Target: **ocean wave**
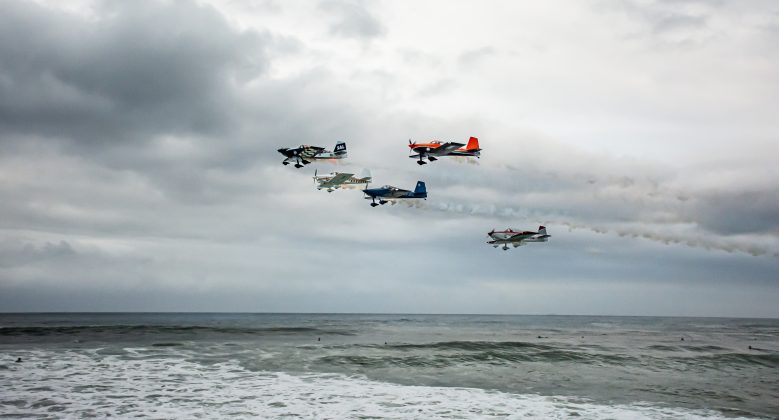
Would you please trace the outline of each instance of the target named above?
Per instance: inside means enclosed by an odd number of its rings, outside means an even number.
[[[535,418],[564,419],[575,417],[586,419],[615,418],[646,419],[719,419],[733,417],[717,411],[680,408],[657,403],[601,404],[573,397],[510,393],[471,388],[402,385],[370,380],[360,376],[311,373],[295,375],[283,372],[247,371],[235,361],[206,365],[179,359],[128,359],[112,356],[98,358],[84,353],[39,351],[28,354],[26,362],[7,371],[0,378],[0,384],[6,391],[0,397],[0,406],[5,415],[15,417],[89,417],[220,418],[331,418],[348,419],[381,418],[440,419],[460,418],[505,419]]]
[[[39,337],[69,335],[123,335],[146,334],[201,334],[205,333],[222,334],[247,335],[339,335],[346,336],[355,335],[354,331],[325,329],[309,327],[228,327],[202,326],[130,325],[91,325],[87,326],[34,326],[0,327],[0,336],[11,337]]]
[[[565,351],[553,351],[534,353],[489,352],[490,351],[459,354],[446,354],[402,356],[333,355],[320,357],[317,362],[326,365],[353,365],[365,367],[378,368],[397,366],[406,367],[443,367],[467,364],[502,365],[525,362],[559,363],[564,362],[582,364],[609,365],[616,365],[621,366],[627,363],[634,363],[638,360],[628,356],[589,354]]]
[[[722,367],[734,365],[756,365],[773,368],[779,368],[779,353],[724,353],[697,357],[696,362],[705,363],[713,367]]]
[[[186,343],[172,342],[162,342],[160,343],[153,343],[152,346],[155,347],[178,347],[186,345],[184,344]]]
[[[448,341],[431,343],[374,345],[359,344],[326,346],[299,346],[300,349],[319,351],[324,350],[330,353],[315,358],[319,366],[350,366],[362,368],[412,367],[447,367],[467,364],[474,365],[508,365],[520,363],[563,363],[600,366],[638,366],[652,370],[684,366],[719,370],[738,366],[779,367],[779,353],[767,352],[738,353],[721,346],[685,346],[653,345],[642,348],[653,352],[676,353],[665,356],[640,351],[631,353],[619,352],[599,346],[558,345],[534,343],[530,342]]]
[[[490,350],[515,349],[528,349],[551,350],[555,347],[548,345],[518,341],[445,341],[443,342],[438,342],[415,344],[393,344],[389,345],[390,348],[402,350],[409,349],[428,349],[459,350],[471,351]]]
[[[644,348],[651,350],[660,351],[677,352],[681,351],[696,352],[709,352],[707,353],[716,352],[729,351],[730,349],[724,347],[713,345],[705,345],[701,346],[689,345],[681,345],[677,346],[673,345],[651,345]]]
[[[368,345],[334,346],[328,347],[348,354],[327,355],[319,358],[318,362],[325,365],[330,364],[339,366],[350,365],[377,368],[396,366],[411,367],[443,367],[464,364],[476,364],[501,365],[524,362],[541,362],[554,363],[561,362],[602,365],[622,365],[640,362],[636,357],[622,354],[591,352],[586,348],[562,348],[551,345],[517,341],[494,342],[486,341],[448,341],[423,344]],[[362,351],[365,347],[381,352],[380,354],[366,355]],[[357,354],[349,354],[353,348]]]

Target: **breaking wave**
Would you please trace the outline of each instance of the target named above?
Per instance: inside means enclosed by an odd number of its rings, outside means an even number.
[[[380,418],[441,419],[455,418],[510,419],[530,418],[561,419],[573,417],[588,419],[612,418],[649,419],[717,419],[735,417],[713,410],[679,408],[658,403],[600,404],[581,398],[502,392],[474,388],[401,385],[341,374],[312,373],[302,374],[247,370],[234,360],[213,364],[201,364],[179,359],[138,359],[70,352],[33,352],[23,364],[11,367],[0,378],[0,385],[6,390],[0,397],[0,406],[5,415],[13,417],[107,417],[202,418],[328,418],[351,419]]]
[[[338,330],[307,327],[274,327],[252,328],[204,326],[175,326],[153,325],[93,325],[91,326],[36,326],[0,327],[0,336],[10,337],[19,336],[31,336],[44,337],[62,335],[72,336],[81,335],[120,335],[151,334],[202,334],[206,333],[215,334],[246,335],[339,335],[347,336],[356,334],[348,330]]]

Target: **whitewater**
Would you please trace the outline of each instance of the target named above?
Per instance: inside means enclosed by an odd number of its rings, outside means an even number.
[[[406,419],[501,418],[669,419],[776,418],[779,384],[778,321],[684,318],[442,316],[414,315],[198,314],[0,314],[0,417],[9,418],[151,417],[156,418],[261,418]]]

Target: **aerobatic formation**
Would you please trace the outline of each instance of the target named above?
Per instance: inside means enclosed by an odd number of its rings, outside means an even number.
[[[354,173],[337,172],[321,175],[315,170],[313,179],[318,191],[324,189],[331,193],[338,189],[361,189],[365,199],[371,200],[370,206],[375,207],[400,200],[427,200],[426,183],[418,180],[413,191],[387,185],[377,188],[367,188],[373,179],[370,172],[366,168],[358,178]],[[415,158],[420,166],[447,156],[480,158],[481,149],[477,137],[470,137],[467,143],[431,141],[427,143],[416,143],[409,140],[410,158]],[[277,151],[284,156],[283,165],[288,165],[294,161],[296,169],[316,161],[335,161],[347,157],[346,142],[338,141],[332,151],[320,146],[301,145],[293,148],[281,148]],[[496,248],[502,246],[502,250],[508,250],[510,245],[516,248],[531,242],[547,242],[552,235],[548,235],[544,226],[539,226],[538,231],[515,230],[511,228],[500,231],[493,229],[487,234],[492,240],[486,242]]]

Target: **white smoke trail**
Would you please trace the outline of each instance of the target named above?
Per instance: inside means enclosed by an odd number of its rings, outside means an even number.
[[[545,225],[558,225],[567,226],[570,230],[579,229],[586,230],[600,234],[615,234],[620,237],[649,240],[662,243],[666,245],[684,245],[695,248],[724,251],[730,253],[739,252],[754,256],[771,256],[779,259],[779,251],[775,240],[761,240],[752,238],[712,237],[700,232],[671,233],[644,227],[629,226],[631,227],[588,224],[568,218],[528,209],[505,206],[478,204],[463,202],[440,202],[434,203],[418,201],[414,203],[408,203],[408,206],[429,211],[449,213],[462,215],[519,219],[534,219]]]

